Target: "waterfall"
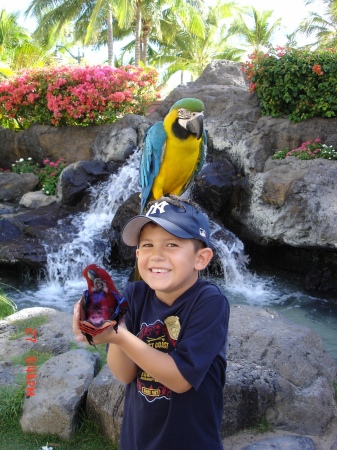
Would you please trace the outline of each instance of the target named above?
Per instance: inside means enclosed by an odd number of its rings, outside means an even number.
[[[108,181],[91,188],[91,205],[89,211],[78,214],[73,218],[72,223],[77,231],[70,240],[55,249],[47,248],[47,277],[50,284],[55,285],[66,285],[82,278],[81,272],[85,266],[94,263],[104,266],[103,262],[108,243],[103,234],[109,227],[119,206],[124,202],[135,192],[140,191],[139,176],[140,152],[138,151],[132,155],[124,166],[115,174],[111,175]],[[225,232],[229,239],[225,241],[216,239],[216,235],[223,230],[221,226],[211,221],[211,243],[213,240],[222,263],[225,283],[230,285],[242,283],[247,271],[246,266],[247,261],[244,252],[244,247],[241,241],[232,233],[227,230]]]
[[[109,228],[119,206],[125,202],[133,193],[141,190],[139,183],[140,150],[132,154],[126,163],[117,173],[112,175],[106,182],[93,186],[90,193],[91,200],[89,210],[75,215],[72,220],[72,226],[76,231],[64,238],[65,242],[56,247],[50,246],[46,247],[47,260],[46,275],[46,280],[39,283],[37,291],[29,292],[31,302],[35,300],[43,305],[56,307],[56,303],[61,309],[74,302],[86,287],[85,281],[82,275],[83,268],[91,263],[95,263],[104,267],[104,260],[109,248],[106,232]],[[235,235],[214,222],[210,221],[211,229],[211,242],[216,250],[223,269],[223,283],[227,286],[243,286],[248,273],[246,268],[247,258],[244,253],[244,247],[242,243]],[[126,273],[110,271],[117,286],[122,290],[128,277]],[[120,284],[116,278],[121,277]],[[188,191],[184,195],[189,196]]]
[[[111,175],[106,182],[93,186],[90,193],[91,202],[89,210],[76,215],[71,222],[76,231],[73,235],[66,237],[66,242],[56,248],[46,247],[47,259],[46,275],[47,281],[40,286],[40,291],[46,291],[50,297],[51,292],[60,293],[60,289],[69,292],[72,288],[85,287],[82,271],[84,267],[92,263],[104,266],[103,261],[107,251],[107,239],[103,234],[109,227],[118,207],[124,202],[135,192],[140,191],[139,176],[140,152],[136,151],[130,157],[125,165],[115,174]]]
[[[210,221],[210,241],[211,245],[216,251],[218,258],[220,259],[223,272],[223,280],[225,285],[230,286],[237,286],[245,283],[245,279],[249,276],[249,272],[247,268],[248,258],[244,251],[244,246],[241,240],[231,232],[220,225],[211,220]],[[226,239],[223,239],[224,235]]]

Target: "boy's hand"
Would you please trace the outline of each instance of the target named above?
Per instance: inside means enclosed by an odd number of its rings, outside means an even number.
[[[76,336],[76,340],[79,342],[84,342],[88,343],[87,339],[85,337],[80,330],[78,325],[80,318],[80,299],[79,301],[75,303],[74,307],[73,322],[73,331]]]

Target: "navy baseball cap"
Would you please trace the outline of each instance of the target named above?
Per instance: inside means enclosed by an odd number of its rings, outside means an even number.
[[[179,238],[188,239],[197,239],[203,242],[209,247],[209,242],[210,234],[208,218],[204,213],[188,203],[181,201],[172,203],[168,201],[164,197],[155,202],[153,201],[145,215],[138,215],[131,219],[126,225],[122,233],[122,238],[126,245],[131,246],[137,246],[139,242],[139,235],[142,227],[149,222],[153,222],[157,224],[169,233]]]

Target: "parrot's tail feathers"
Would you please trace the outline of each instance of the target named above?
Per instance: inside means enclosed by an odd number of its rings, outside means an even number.
[[[98,328],[91,324],[90,322],[86,321],[81,321],[80,319],[79,323],[79,327],[82,333],[84,334],[88,334],[91,336],[95,336],[101,333],[107,329],[116,325],[116,320],[111,320],[107,321],[102,325]]]

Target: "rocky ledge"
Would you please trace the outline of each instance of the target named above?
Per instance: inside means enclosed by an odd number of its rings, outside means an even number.
[[[337,408],[334,385],[337,381],[337,364],[325,354],[320,337],[312,330],[289,322],[273,310],[239,305],[234,305],[231,309],[229,332],[227,380],[223,393],[225,405],[221,430],[224,442],[232,441],[231,450],[238,449],[233,443],[238,432],[257,425],[264,418],[270,423],[278,437],[286,437],[294,446],[275,446],[278,441],[263,442],[264,435],[257,435],[250,443],[262,441],[260,447],[250,446],[244,450],[266,450],[270,448],[282,448],[316,450],[333,450],[337,436],[324,440],[326,447],[320,447],[319,443],[337,422]],[[98,423],[103,433],[113,441],[118,441],[123,413],[124,386],[114,378],[106,365],[99,371],[99,353],[93,353],[84,345],[76,343],[71,328],[72,315],[49,308],[29,308],[13,314],[0,322],[0,385],[15,384],[15,376],[19,373],[27,377],[27,389],[20,423],[23,431],[43,434],[54,433],[65,439],[73,434],[79,423],[79,408],[85,406],[94,421]],[[24,359],[35,354],[36,360],[22,365],[18,363],[20,355]],[[31,331],[20,335],[17,329],[21,322]],[[34,335],[30,326],[36,318],[42,318],[41,324],[36,326]],[[40,366],[39,359],[47,351],[51,358]],[[34,372],[28,366],[35,368],[36,377],[30,377]]]

